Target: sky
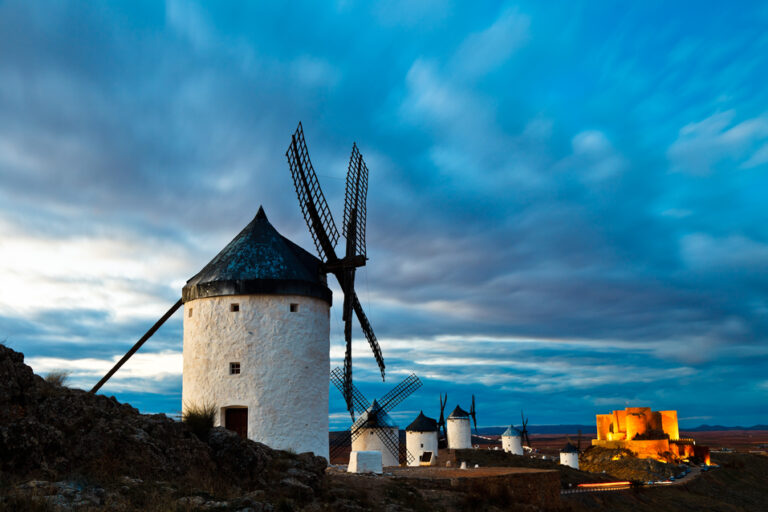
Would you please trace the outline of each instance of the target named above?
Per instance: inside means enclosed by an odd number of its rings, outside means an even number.
[[[413,370],[425,385],[392,413],[403,427],[421,410],[436,418],[439,392],[448,392],[449,410],[458,404],[467,409],[475,393],[480,426],[519,423],[521,408],[534,424],[593,424],[595,415],[631,405],[678,410],[681,426],[768,424],[768,86],[768,9],[764,3],[609,2],[509,3],[420,1],[259,3],[255,2],[39,2],[0,0],[0,336],[40,374],[61,369],[71,372],[70,385],[87,389],[180,297],[181,287],[253,218],[261,204],[277,231],[314,253],[294,192],[284,153],[298,121],[302,120],[312,160],[337,223],[341,221],[347,159],[356,140],[370,171],[368,201],[368,264],[357,275],[357,291],[380,342],[389,373],[383,383],[361,331],[354,328],[354,382],[369,399],[381,396]],[[147,412],[175,413],[181,409],[182,317],[178,312],[102,390]],[[340,366],[344,354],[340,289],[334,288],[330,363]],[[331,388],[330,417],[334,429],[349,424],[340,393]]]

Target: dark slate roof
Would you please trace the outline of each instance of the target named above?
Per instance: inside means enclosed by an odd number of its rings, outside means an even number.
[[[457,405],[455,409],[453,411],[449,416],[449,418],[469,418],[469,413],[461,408],[461,407]]]
[[[562,448],[561,453],[579,453],[578,449],[571,443],[567,443],[563,449]]]
[[[417,417],[411,424],[406,427],[406,431],[429,432],[438,431],[436,420],[425,416],[422,410]]]
[[[389,415],[385,411],[381,410],[380,406],[375,399],[370,407],[360,415],[353,425],[352,429],[365,428],[373,428],[380,427],[397,428],[397,426]]]
[[[231,242],[198,273],[187,282],[182,291],[182,300],[185,302],[199,298],[245,294],[286,294],[307,296],[321,299],[331,303],[331,292],[326,283],[325,275],[320,272],[320,260],[278,233],[268,220],[261,206],[256,216]]]

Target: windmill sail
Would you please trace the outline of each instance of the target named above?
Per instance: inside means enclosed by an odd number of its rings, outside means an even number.
[[[351,387],[353,407],[355,412],[362,413],[370,407],[370,404],[365,397],[356,386],[352,385]],[[344,373],[340,368],[336,367],[331,372],[331,381],[338,390],[343,394],[345,393],[344,384]]]
[[[354,255],[366,257],[366,243],[365,239],[366,223],[366,200],[368,184],[368,169],[356,145],[354,143],[350,158],[346,180],[345,201],[343,235],[354,248]]]
[[[339,235],[310,160],[301,122],[299,124],[286,154],[300,206],[319,254],[324,261],[324,271],[335,275],[344,294],[343,311],[345,350],[343,382],[343,393],[350,415],[354,418],[354,410],[352,384],[352,326],[353,310],[358,318],[384,379],[384,363],[377,340],[355,293],[354,286],[356,268],[366,263],[365,231],[368,170],[355,144],[353,148],[347,175],[343,231],[347,241],[345,253],[340,260],[336,254],[335,248]]]
[[[319,254],[324,261],[336,260],[333,250],[339,238],[339,234],[309,157],[301,123],[299,123],[296,131],[292,136],[291,144],[286,153],[295,188],[304,217]]]
[[[399,384],[379,400],[381,410],[386,413],[392,410],[414,392],[422,386],[422,383],[418,377],[413,373],[412,373]]]
[[[365,314],[356,294],[353,294],[353,307],[361,327],[376,360],[383,380],[385,376],[385,365],[379,344],[371,326]]]

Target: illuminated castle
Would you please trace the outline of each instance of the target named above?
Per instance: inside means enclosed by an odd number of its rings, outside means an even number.
[[[696,446],[694,439],[680,439],[677,415],[677,411],[653,411],[648,407],[630,407],[623,410],[616,410],[609,414],[600,414],[596,415],[597,429],[597,439],[592,441],[593,446],[598,446],[608,448],[623,448],[632,451],[640,458],[671,459],[679,458],[686,459],[695,455],[709,464],[709,451],[707,447]]]

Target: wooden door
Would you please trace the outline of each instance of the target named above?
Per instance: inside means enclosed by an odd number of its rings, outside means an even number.
[[[247,408],[232,408],[230,409],[226,409],[225,414],[225,428],[226,428],[235,432],[242,438],[247,438],[247,429],[248,419]]]

